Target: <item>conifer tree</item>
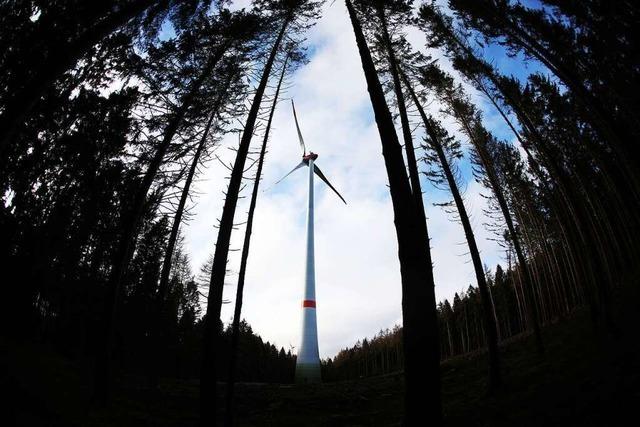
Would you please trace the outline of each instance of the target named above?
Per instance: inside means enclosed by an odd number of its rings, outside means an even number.
[[[431,266],[426,264],[429,248],[428,237],[419,223],[416,206],[402,156],[402,151],[375,67],[358,17],[351,1],[345,0],[354,32],[381,141],[394,213],[394,219],[399,250],[398,255],[401,267],[402,291],[404,360],[405,374],[405,422],[410,423],[424,416],[425,406],[428,419],[436,425],[441,424],[442,416],[440,390],[438,326],[437,325],[435,296],[433,286],[429,281]],[[427,363],[418,355],[424,354],[426,348]]]
[[[134,250],[134,242],[139,221],[143,213],[148,194],[161,167],[172,142],[203,86],[211,78],[213,71],[229,49],[242,43],[255,34],[257,21],[254,16],[242,13],[235,16],[225,11],[212,22],[202,22],[199,30],[208,35],[200,40],[199,45],[191,45],[191,38],[187,35],[181,40],[183,44],[178,48],[197,49],[190,56],[202,62],[188,65],[179,71],[187,73],[186,89],[181,94],[175,110],[171,111],[161,134],[159,143],[153,152],[146,170],[134,197],[130,208],[126,209],[123,215],[119,245],[114,257],[113,267],[110,275],[103,317],[104,348],[99,352],[96,367],[95,394],[97,400],[104,401],[108,396],[108,384],[110,376],[109,362],[113,338],[113,325],[116,315],[119,296],[128,265]],[[174,48],[167,46],[170,57]],[[195,76],[189,74],[194,69],[190,67],[196,67]],[[189,52],[180,52],[179,55],[189,56]],[[198,48],[206,50],[198,52]],[[159,53],[165,53],[161,49]]]
[[[304,30],[310,21],[317,17],[318,2],[303,0],[262,0],[255,3],[256,7],[264,13],[268,13],[274,29],[275,39],[271,47],[250,107],[232,171],[221,217],[211,271],[211,277],[207,301],[206,316],[204,322],[204,345],[201,381],[200,412],[202,426],[214,425],[216,409],[215,391],[217,362],[216,344],[219,327],[223,291],[231,234],[248,151],[267,84],[276,58],[287,32],[295,34]]]

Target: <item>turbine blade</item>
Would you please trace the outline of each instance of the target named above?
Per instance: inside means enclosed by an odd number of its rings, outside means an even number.
[[[340,194],[332,185],[325,176],[317,165],[314,164],[314,173],[332,189],[345,204],[347,204],[345,200]]]
[[[274,186],[278,184],[295,171],[300,168],[306,165],[307,164],[303,161],[299,164],[283,177],[274,184],[272,185]]]
[[[300,144],[303,151],[303,156],[306,155],[306,149],[301,131],[299,125],[295,108],[295,105],[293,99],[290,101],[292,102],[292,106],[294,117],[295,122]]]

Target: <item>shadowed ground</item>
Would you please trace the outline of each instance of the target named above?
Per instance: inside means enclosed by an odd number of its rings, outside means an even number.
[[[478,354],[447,361],[442,366],[446,426],[605,426],[628,425],[624,418],[633,414],[640,401],[640,354],[638,342],[623,330],[616,339],[595,330],[586,313],[581,313],[544,329],[548,350],[543,358],[536,355],[532,340],[527,337],[517,338],[503,345],[506,385],[496,396],[486,396],[486,367],[484,355]],[[118,385],[117,395],[109,408],[97,409],[89,405],[89,369],[83,369],[43,349],[22,345],[2,343],[4,388],[11,394],[6,412],[13,420],[7,425],[93,426],[197,426],[198,391],[196,382],[163,381],[158,392],[146,388],[144,378],[124,377]],[[361,380],[314,385],[237,384],[237,423],[242,426],[398,426],[402,411],[402,376],[398,374]],[[632,323],[620,321],[632,328]]]

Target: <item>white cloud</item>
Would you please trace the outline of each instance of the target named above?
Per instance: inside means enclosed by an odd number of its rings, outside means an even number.
[[[307,36],[315,48],[311,62],[297,71],[292,79],[293,87],[286,96],[294,96],[302,130],[309,148],[319,153],[318,165],[347,200],[347,207],[320,182],[316,182],[316,272],[320,350],[322,357],[334,356],[338,351],[401,321],[401,288],[393,216],[380,144],[350,23],[343,4],[337,1],[333,6],[327,6],[323,17]],[[257,207],[244,298],[243,316],[263,338],[286,348],[299,345],[300,319],[303,279],[306,202],[305,174],[302,168],[277,187],[261,192]],[[443,195],[427,188],[427,206],[438,299],[449,298],[475,281],[468,257],[461,226],[448,220],[441,209],[431,206],[431,197]],[[190,223],[183,228],[195,270],[199,267],[213,250],[216,220],[221,214],[227,171],[217,162],[212,162],[195,188],[200,194]],[[266,189],[299,162],[300,154],[288,100],[283,100],[276,113],[261,188]],[[486,264],[493,266],[497,259],[495,244],[488,242],[481,223],[483,199],[478,196],[478,184],[469,184],[467,198]],[[239,250],[244,231],[242,227],[233,234],[232,247]],[[246,198],[237,209],[236,222],[245,222]],[[229,269],[237,270],[239,251],[230,255]],[[233,311],[232,303],[223,307],[223,320],[230,320]],[[236,287],[226,286],[224,297],[233,301]],[[233,152],[222,147],[219,151],[228,162],[233,160]],[[230,146],[237,145],[237,134],[223,141]],[[230,275],[227,281],[235,283],[237,275]],[[244,191],[248,197],[251,186]]]

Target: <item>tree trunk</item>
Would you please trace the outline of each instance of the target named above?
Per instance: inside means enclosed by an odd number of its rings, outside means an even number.
[[[410,181],[413,195],[417,208],[418,218],[425,224],[425,228],[424,232],[428,235],[428,230],[426,222],[426,216],[422,194],[420,179],[415,153],[415,149],[412,138],[411,130],[399,73],[399,67],[393,49],[392,41],[388,32],[387,23],[383,7],[378,7],[378,16],[381,23],[383,35],[383,40],[388,58],[390,71],[392,75],[394,91],[398,106],[402,129]],[[428,251],[429,260],[428,261],[431,265],[430,251]]]
[[[519,235],[516,232],[511,213],[508,206],[503,192],[499,182],[496,170],[484,142],[479,140],[472,130],[470,124],[462,114],[453,107],[455,113],[461,122],[466,133],[476,150],[485,170],[492,189],[502,213],[512,240],[520,268],[522,269],[525,288],[526,298],[530,300],[533,285],[528,265],[521,247]],[[528,315],[534,334],[537,349],[539,353],[543,353],[544,349],[539,321],[539,315],[534,305],[530,305],[530,310],[528,310]],[[449,97],[450,105],[454,105],[451,99]]]
[[[189,194],[191,185],[199,164],[201,155],[205,148],[210,129],[218,113],[223,102],[223,96],[227,91],[223,89],[214,104],[214,108],[206,125],[193,157],[175,214],[166,249],[160,276],[160,279],[156,296],[156,302],[157,318],[153,328],[154,344],[151,357],[153,361],[150,365],[153,366],[150,380],[152,388],[157,386],[157,378],[160,367],[160,357],[163,332],[168,316],[166,309],[166,301],[174,251],[184,211]]]
[[[259,187],[266,150],[273,117],[277,104],[281,88],[286,72],[289,56],[287,55],[284,62],[281,73],[274,96],[266,127],[259,157],[249,209],[241,257],[237,287],[231,339],[229,371],[228,375],[225,418],[225,425],[229,427],[233,426],[233,403],[239,334],[239,328],[243,299],[243,295],[246,271],[250,246],[254,213],[257,201]]]
[[[221,218],[211,272],[211,277],[207,302],[206,316],[204,320],[204,342],[201,378],[200,405],[201,425],[209,427],[216,424],[216,406],[217,356],[216,351],[224,282],[232,228],[246,161],[257,118],[262,100],[276,55],[292,17],[290,12],[285,18],[265,66],[249,112],[232,171]]]
[[[471,48],[465,43],[449,27],[448,34],[467,58],[477,64],[480,71],[494,86],[502,95],[506,102],[514,112],[522,125],[529,133],[531,137],[531,141],[542,156],[544,163],[551,175],[563,189],[562,185],[559,181],[564,173],[560,169],[554,156],[550,153],[546,143],[536,128],[528,112],[507,88],[492,68],[476,57]],[[626,194],[617,188],[626,188],[630,182],[635,182],[636,176],[631,180],[618,177],[615,181],[619,186],[614,185],[614,175],[611,171],[616,171],[620,168],[608,160],[607,154],[590,144],[585,146],[594,160],[599,163],[606,181],[610,184],[612,197],[619,207],[616,211],[623,219],[623,224],[636,223],[636,218],[627,214],[627,201],[630,197],[622,197],[621,194]],[[481,83],[480,91],[486,90]],[[478,78],[470,77],[477,82]],[[527,151],[527,146],[522,147]],[[636,185],[633,189],[640,188]],[[630,174],[628,166],[626,170]]]
[[[103,317],[103,336],[104,344],[98,355],[95,374],[94,391],[96,400],[103,402],[107,400],[109,394],[110,362],[113,339],[113,325],[115,321],[120,291],[125,274],[134,249],[134,243],[139,222],[143,214],[148,192],[163,162],[166,153],[188,109],[204,81],[211,73],[227,49],[227,45],[222,45],[215,52],[209,60],[199,77],[191,84],[191,88],[183,97],[178,108],[173,115],[163,134],[163,138],[156,151],[147,169],[133,201],[131,208],[123,214],[122,232],[117,250],[115,254],[113,266],[109,279]]]
[[[491,392],[501,385],[500,359],[499,355],[497,327],[484,270],[471,224],[462,198],[442,145],[429,119],[423,109],[409,82],[404,80],[424,123],[425,128],[438,157],[456,205],[468,244],[481,297],[484,318],[486,327],[489,359],[489,386]]]
[[[164,304],[168,291],[168,284],[170,276],[172,260],[179,229],[181,224],[185,206],[190,192],[190,188],[198,166],[201,155],[205,147],[212,123],[218,112],[218,108],[216,108],[209,118],[200,141],[197,147],[183,188],[170,233],[161,272],[159,285],[156,296],[159,307]]]
[[[431,266],[427,264],[429,245],[428,238],[419,224],[416,205],[407,176],[403,158],[402,151],[377,73],[358,18],[350,0],[345,0],[354,32],[382,145],[382,152],[385,162],[394,214],[394,219],[398,243],[402,285],[403,331],[405,382],[405,425],[413,425],[419,419],[427,419],[436,426],[442,424],[442,413],[440,389],[440,361],[439,334],[433,280]]]

